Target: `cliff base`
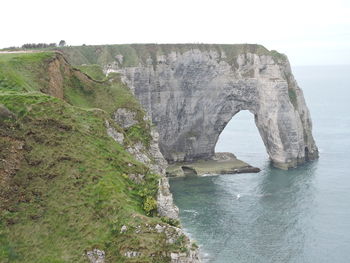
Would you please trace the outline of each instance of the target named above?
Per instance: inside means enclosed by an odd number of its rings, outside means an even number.
[[[215,155],[212,159],[204,160],[200,160],[193,162],[187,162],[177,163],[169,165],[165,174],[169,177],[197,176],[213,175],[224,174],[247,173],[255,173],[260,172],[260,169],[252,166],[236,158],[234,154],[226,152],[222,152],[218,153],[215,153]]]

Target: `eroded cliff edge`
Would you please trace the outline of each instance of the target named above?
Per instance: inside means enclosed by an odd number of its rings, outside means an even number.
[[[122,74],[124,80],[132,90],[157,127],[160,135],[160,149],[169,163],[213,158],[215,145],[221,132],[232,117],[241,110],[248,110],[254,115],[256,124],[271,160],[276,167],[287,169],[318,157],[318,151],[312,135],[312,122],[302,91],[293,77],[287,57],[275,51],[270,51],[259,45],[143,45],[139,45],[121,45],[93,47],[67,48],[64,52],[75,54],[75,63],[79,62],[76,54],[80,51],[80,62],[87,58],[84,54],[90,54],[88,63],[97,63],[104,66],[106,73],[117,72]]]

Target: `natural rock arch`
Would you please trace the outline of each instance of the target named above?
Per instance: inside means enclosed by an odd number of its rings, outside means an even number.
[[[151,53],[144,63],[140,62],[138,66],[126,67],[122,64],[123,54],[118,54],[118,61],[111,64],[105,68],[107,72],[115,71],[123,74],[124,79],[151,117],[153,122],[157,126],[160,136],[160,147],[163,154],[169,162],[188,161],[210,158],[214,155],[216,143],[221,132],[232,117],[241,110],[248,110],[255,115],[255,122],[266,148],[267,152],[275,166],[281,168],[287,168],[294,167],[307,160],[318,158],[318,151],[313,138],[311,119],[301,90],[298,86],[292,74],[288,60],[285,56],[274,51],[270,52],[265,49],[261,52],[262,46],[251,45],[237,50],[237,46],[232,45],[234,55],[227,57],[226,52],[231,52],[227,46],[220,49],[220,45],[212,49],[208,46],[199,48],[192,48],[180,51],[169,51],[157,56]]]

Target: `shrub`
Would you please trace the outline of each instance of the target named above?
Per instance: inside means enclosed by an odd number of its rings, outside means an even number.
[[[167,217],[161,217],[161,219],[163,222],[175,227],[180,227],[180,222],[179,220]]]
[[[147,215],[154,215],[156,213],[157,209],[157,204],[156,200],[152,197],[148,196],[144,201],[143,205],[143,209],[144,209]]]

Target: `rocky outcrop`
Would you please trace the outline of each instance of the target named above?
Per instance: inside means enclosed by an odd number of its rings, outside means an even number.
[[[226,152],[216,152],[213,158],[209,160],[200,160],[193,162],[189,162],[183,163],[179,162],[169,165],[166,171],[167,177],[173,177],[196,176],[203,176],[225,174],[248,173],[255,173],[260,172],[259,168],[251,166],[248,164],[236,158],[234,154]]]
[[[170,191],[170,187],[169,185],[168,178],[164,177],[162,178],[161,178],[159,182],[159,186],[157,198],[158,210],[159,215],[164,217],[165,216],[173,219],[177,219],[179,211],[177,206],[174,205],[173,201],[173,197]]]
[[[165,240],[165,246],[169,247],[173,247],[173,249],[165,249],[163,253],[162,252],[162,257],[166,259],[166,262],[177,263],[201,263],[198,252],[198,248],[196,244],[190,241],[181,228],[174,227],[164,223],[160,224],[145,224],[141,224],[134,227],[127,228],[125,225],[121,230],[120,233],[126,235],[132,232],[136,233],[139,235],[145,234],[161,235]],[[140,259],[144,259],[146,256],[148,259],[157,256],[153,254],[149,255],[149,253],[145,247],[139,249],[135,249],[127,248],[123,249],[122,253],[126,258],[135,259],[131,262],[144,262]],[[155,258],[152,262],[158,262]]]
[[[214,47],[202,45],[181,49],[181,45],[166,46],[166,52],[164,46],[159,45],[157,51],[148,51],[143,53],[138,65],[132,66],[126,66],[118,60],[104,67],[106,72],[119,72],[151,117],[153,123],[157,126],[160,136],[160,148],[164,156],[170,163],[175,162],[190,161],[213,158],[215,146],[220,134],[233,116],[242,110],[248,110],[254,115],[256,124],[266,148],[267,152],[275,166],[284,169],[295,167],[299,164],[318,157],[318,150],[313,139],[311,118],[301,90],[293,77],[289,63],[285,56],[274,51],[269,51],[258,45],[218,45]],[[115,54],[123,58],[124,54]],[[147,46],[142,47],[147,50]]]
[[[165,175],[167,163],[159,149],[158,142],[159,134],[154,128],[150,128],[151,136],[151,141],[148,148],[141,141],[128,146],[124,140],[123,131],[119,131],[106,120],[107,134],[117,142],[125,147],[128,152],[134,156],[136,160],[150,167],[151,171],[160,175],[159,185],[157,197],[157,208],[159,216],[168,218],[178,220],[178,216],[179,210],[174,204],[168,180]],[[166,243],[171,245],[180,240],[183,245],[183,252],[173,251],[164,255],[169,258],[171,263],[198,263],[200,262],[198,249],[184,233],[180,228],[175,227],[163,224],[152,227],[147,224],[148,231],[153,231],[159,233],[164,233],[167,239]],[[115,121],[121,128],[126,129],[138,124],[140,124],[136,117],[136,113],[129,109],[120,108],[113,115]],[[96,249],[87,253],[90,262],[95,263],[104,263],[104,252]],[[128,258],[137,258],[145,255],[138,251],[129,250],[124,252],[124,256]],[[143,179],[143,175],[129,175],[136,183],[140,183]],[[119,233],[124,233],[129,230],[124,224]],[[142,227],[140,226],[135,230],[138,234],[142,232]],[[142,121],[149,121],[146,117]]]
[[[105,252],[101,250],[97,249],[93,249],[92,251],[88,251],[86,254],[90,262],[91,263],[104,263],[105,261]]]
[[[154,173],[161,175],[161,179],[159,181],[159,188],[157,198],[158,212],[160,216],[167,217],[174,219],[178,219],[178,209],[174,204],[172,195],[169,189],[170,188],[168,180],[165,176],[167,165],[167,163],[159,149],[158,142],[159,134],[154,128],[150,128],[151,136],[151,141],[148,149],[141,141],[131,145],[124,144],[124,136],[122,132],[118,131],[106,120],[107,133],[118,143],[125,146],[127,151],[134,156],[136,160],[147,165]],[[124,129],[129,128],[133,125],[138,124],[138,121],[135,117],[136,113],[129,109],[121,108],[114,113],[114,119],[117,124]],[[149,121],[147,118],[142,121]],[[140,178],[135,179],[133,174],[134,179],[137,180]]]

